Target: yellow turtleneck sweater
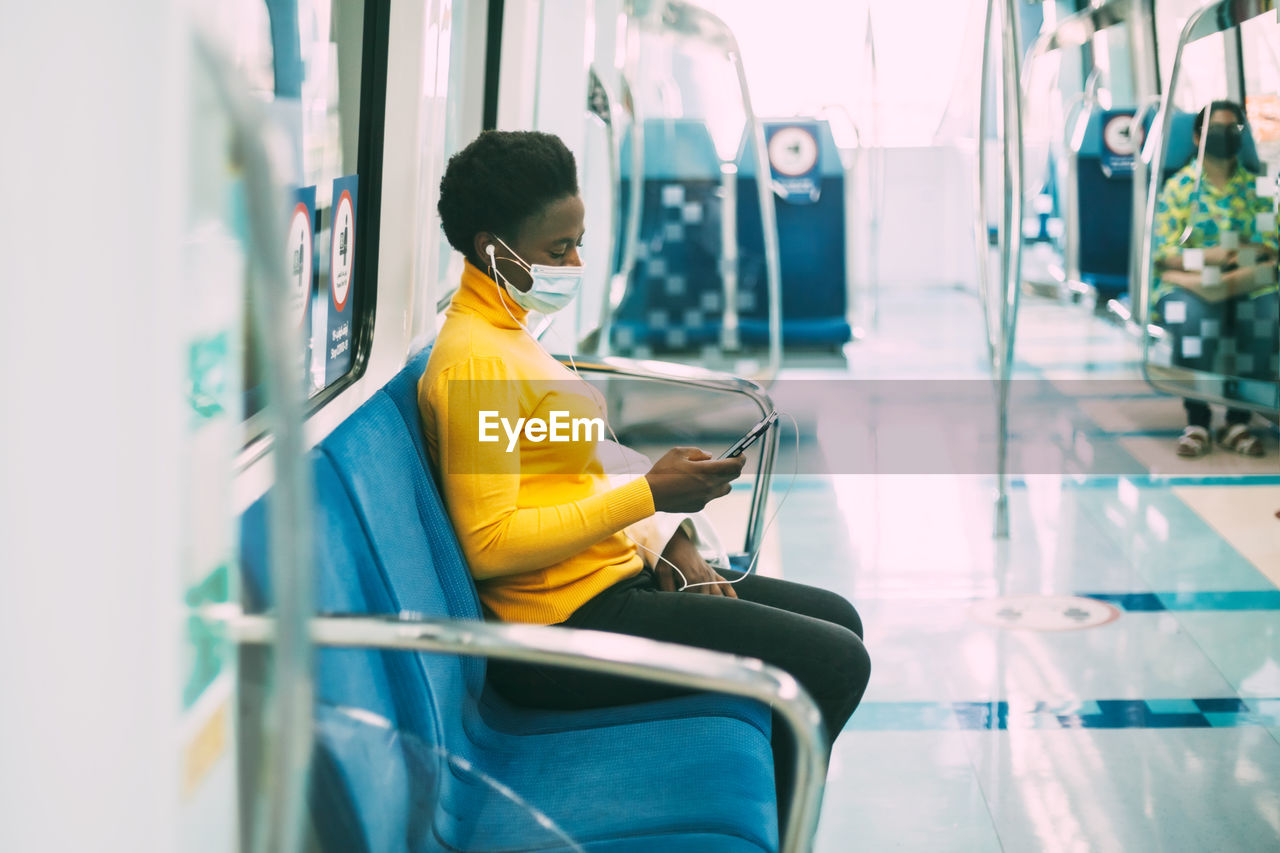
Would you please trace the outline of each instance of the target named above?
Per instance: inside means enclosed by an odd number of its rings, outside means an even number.
[[[486,434],[497,441],[481,441],[482,412],[498,412],[486,420],[493,425],[500,416],[514,426],[518,417],[552,420],[552,412],[567,412],[569,418],[605,418],[601,396],[543,350],[515,321],[525,322],[526,315],[491,278],[468,262],[418,387],[419,408],[431,461],[439,475],[444,501],[486,608],[503,621],[551,624],[561,622],[592,597],[616,583],[640,572],[644,564],[623,528],[655,514],[648,482],[641,476],[616,489],[609,486],[594,439],[552,443],[525,429],[513,443],[504,427],[495,424]]]

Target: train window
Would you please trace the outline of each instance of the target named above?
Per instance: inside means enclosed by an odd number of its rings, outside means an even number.
[[[1175,107],[1188,112],[1197,111],[1212,99],[1225,97],[1228,90],[1225,33],[1218,33],[1194,41],[1185,48],[1176,95]],[[1180,33],[1188,18],[1203,5],[1203,0],[1156,0],[1155,14],[1159,70],[1163,86],[1167,88],[1173,69],[1173,65]]]
[[[254,95],[264,103],[275,138],[270,141],[287,184],[288,245],[282,248],[292,277],[294,318],[297,324],[296,371],[314,410],[361,374],[369,348],[373,322],[383,103],[385,99],[386,0],[236,0],[219,5],[214,24]],[[263,366],[251,335],[246,335],[244,387],[246,416],[252,417],[261,407]]]

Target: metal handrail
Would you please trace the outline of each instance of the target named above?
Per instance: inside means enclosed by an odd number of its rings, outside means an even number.
[[[273,640],[275,677],[271,744],[266,763],[266,796],[261,802],[265,817],[258,820],[253,842],[255,849],[287,852],[301,849],[307,769],[310,759],[312,686],[311,675],[311,647],[306,625],[312,614],[312,555],[309,466],[303,463],[303,402],[288,343],[295,340],[285,298],[289,288],[281,248],[287,242],[280,213],[284,208],[271,155],[265,142],[270,130],[260,106],[250,98],[235,72],[209,38],[198,30],[193,33],[194,56],[208,71],[220,101],[231,120],[236,149],[242,161],[250,242],[249,261],[258,274],[249,278],[253,335],[262,351],[268,404],[264,408],[270,427],[276,486],[272,491],[271,512],[280,522],[272,525],[269,548],[272,583],[281,601],[280,621],[285,627]]]
[[[759,409],[763,417],[774,411],[773,401],[763,387],[751,380],[699,367],[664,362],[616,357],[573,357],[557,354],[556,359],[577,371],[615,377],[647,380],[723,393],[730,393],[748,397]],[[760,460],[753,488],[744,541],[744,552],[753,558],[762,540],[768,495],[779,444],[780,432],[775,426],[763,440]]]
[[[1185,48],[1193,42],[1231,28],[1276,8],[1275,0],[1217,0],[1200,8],[1187,19],[1180,34],[1167,86],[1162,98],[1159,112],[1152,123],[1153,135],[1142,153],[1146,168],[1155,176],[1149,181],[1145,224],[1141,249],[1141,286],[1137,294],[1139,300],[1132,305],[1132,318],[1143,329],[1149,324],[1150,296],[1154,278],[1152,241],[1155,225],[1154,220],[1161,184],[1159,179],[1168,147],[1167,133],[1173,117],[1174,99]]]
[[[409,615],[379,615],[319,616],[310,620],[310,638],[317,647],[358,648],[458,654],[534,664],[561,666],[586,671],[641,679],[692,690],[721,692],[755,700],[770,706],[794,734],[796,744],[794,793],[781,846],[782,853],[799,853],[809,849],[817,827],[826,768],[825,727],[817,705],[793,676],[760,660],[621,634],[561,627],[432,618]],[[223,607],[208,611],[208,620],[223,626],[232,640],[249,646],[274,642],[276,621],[273,617],[241,614],[235,606]]]

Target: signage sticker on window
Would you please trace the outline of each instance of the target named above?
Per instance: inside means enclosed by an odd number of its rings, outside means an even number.
[[[330,384],[349,370],[351,362],[351,323],[353,314],[355,241],[356,237],[356,214],[358,175],[352,175],[333,180],[332,215],[330,233],[329,296],[327,332],[324,344],[326,350],[325,385]]]
[[[314,257],[315,211],[316,188],[311,186],[295,190],[287,233],[286,256],[286,268],[289,279],[289,300],[290,316],[298,330],[299,354],[303,362],[299,367],[299,374],[304,376],[309,364],[311,298],[315,287],[315,276],[316,266]]]

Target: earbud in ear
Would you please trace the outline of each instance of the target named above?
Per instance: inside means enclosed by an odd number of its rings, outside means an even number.
[[[490,259],[491,263],[496,263],[494,245],[491,243],[486,246],[486,251]]]

